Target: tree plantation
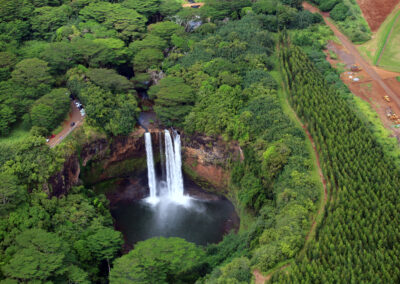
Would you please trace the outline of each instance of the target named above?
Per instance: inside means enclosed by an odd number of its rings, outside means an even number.
[[[343,77],[349,66],[331,63],[334,56],[326,47],[338,41],[320,13],[307,11],[300,0],[9,0],[0,0],[0,283],[195,283],[200,284],[251,283],[397,283],[400,279],[399,188],[400,184],[399,159],[388,146],[364,117],[371,114],[352,102],[352,95]],[[353,43],[365,42],[372,36],[356,0],[311,0],[312,5],[319,8]],[[199,234],[188,225],[197,224],[191,212],[206,223],[225,218],[222,203],[232,208],[221,224],[213,228],[197,226],[205,234],[218,232],[215,241],[197,242],[190,238]],[[162,199],[179,188],[183,201]],[[155,233],[147,228],[152,224],[163,229]],[[186,214],[190,222],[182,225],[179,218]],[[179,232],[171,232],[170,223],[176,223]],[[218,216],[208,213],[211,206]]]

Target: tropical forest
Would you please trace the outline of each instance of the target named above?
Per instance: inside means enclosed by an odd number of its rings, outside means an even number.
[[[0,0],[0,284],[35,283],[163,284],[366,283],[400,283],[400,48],[400,0],[4,0]]]

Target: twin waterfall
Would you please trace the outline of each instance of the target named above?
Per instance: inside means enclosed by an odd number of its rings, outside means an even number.
[[[189,199],[188,197],[184,195],[184,189],[182,172],[181,167],[182,163],[181,156],[181,144],[180,135],[176,132],[174,138],[172,138],[169,130],[164,130],[165,138],[165,159],[161,156],[161,163],[165,162],[165,170],[166,168],[165,180],[161,179],[157,180],[155,170],[151,137],[151,133],[147,132],[145,134],[145,142],[147,159],[148,177],[148,181],[150,192],[150,196],[145,200],[152,204],[156,204],[160,201],[166,199],[177,203],[186,204]],[[162,150],[162,145],[159,146]]]

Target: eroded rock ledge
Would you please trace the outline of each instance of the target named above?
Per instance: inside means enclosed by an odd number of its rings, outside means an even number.
[[[146,158],[145,145],[143,135],[145,131],[141,128],[139,128],[129,136],[125,137],[114,137],[109,140],[102,138],[93,141],[82,146],[80,153],[75,153],[68,157],[65,162],[61,171],[52,176],[49,180],[52,189],[51,196],[60,196],[66,194],[71,187],[81,184],[83,178],[86,184],[92,184],[118,177],[123,177],[129,173],[136,171],[140,172],[146,169]],[[182,149],[184,169],[195,181],[208,183],[221,192],[227,187],[230,177],[228,166],[230,160],[243,159],[243,154],[237,142],[226,142],[219,138],[213,138],[202,135],[187,135],[182,132]],[[159,134],[164,130],[156,129],[152,129],[153,150],[156,157],[159,152]]]

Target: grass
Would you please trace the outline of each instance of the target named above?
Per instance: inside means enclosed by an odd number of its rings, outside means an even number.
[[[6,146],[14,144],[21,141],[27,137],[28,135],[29,137],[29,130],[25,130],[22,125],[21,123],[14,128],[8,136],[4,137],[0,137],[0,144],[6,145]]]
[[[400,11],[399,9],[395,9],[386,19],[382,24],[372,39],[364,44],[359,46],[358,48],[362,55],[368,59],[372,64],[376,65],[381,54],[384,46],[388,38],[393,26],[395,23],[396,19],[399,15]]]
[[[387,42],[385,48],[381,52],[381,58],[377,65],[384,67],[389,70],[396,71],[400,72],[400,9],[396,15],[395,19],[393,21],[392,27],[389,32],[386,38]]]
[[[399,83],[400,81],[400,76],[396,77],[396,79]]]

